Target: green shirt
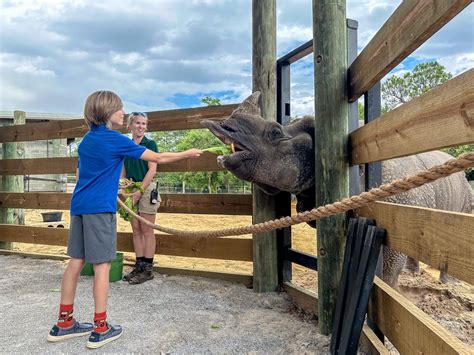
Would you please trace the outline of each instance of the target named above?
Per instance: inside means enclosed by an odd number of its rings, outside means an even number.
[[[124,163],[126,173],[126,177],[136,182],[142,182],[148,170],[148,162],[144,160],[130,158],[126,157]],[[146,148],[155,152],[158,152],[156,142],[144,136],[141,141],[139,145],[143,146]]]

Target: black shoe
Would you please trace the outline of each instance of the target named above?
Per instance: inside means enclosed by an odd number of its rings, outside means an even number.
[[[142,265],[145,263],[139,260],[135,263],[133,270],[129,273],[124,275],[122,279],[123,281],[127,281],[128,282],[132,278],[141,272],[142,268]]]
[[[128,283],[134,285],[143,283],[154,278],[153,271],[153,264],[145,263],[142,264],[141,272],[138,273],[130,279],[129,279]]]

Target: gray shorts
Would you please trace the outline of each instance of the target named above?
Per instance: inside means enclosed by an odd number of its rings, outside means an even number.
[[[116,242],[117,238],[116,225],[116,213],[98,213],[96,214],[88,214],[71,216],[68,242],[67,255],[73,258],[84,259],[88,262],[94,264],[110,262],[116,258]]]

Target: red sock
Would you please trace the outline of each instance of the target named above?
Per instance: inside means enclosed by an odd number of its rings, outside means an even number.
[[[74,324],[73,309],[73,304],[69,305],[66,305],[60,304],[59,317],[58,316],[57,326],[63,328],[67,328],[73,325]]]
[[[94,313],[94,331],[97,332],[102,333],[100,332],[105,332],[108,328],[106,320],[106,311],[105,311],[101,313]]]

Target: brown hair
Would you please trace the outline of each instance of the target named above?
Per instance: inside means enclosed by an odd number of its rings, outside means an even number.
[[[88,126],[94,125],[107,124],[112,114],[123,108],[123,104],[119,96],[113,92],[103,90],[105,91],[97,91],[88,96],[85,103],[84,110],[84,118]]]

